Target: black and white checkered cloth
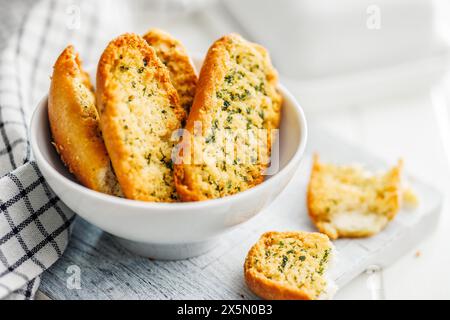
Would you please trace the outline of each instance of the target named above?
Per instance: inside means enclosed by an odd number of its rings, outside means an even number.
[[[83,0],[44,0],[40,1],[24,0],[18,1],[0,0],[0,299],[32,299],[38,287],[40,274],[51,266],[63,253],[69,240],[71,223],[75,215],[56,197],[43,178],[33,159],[30,149],[28,125],[33,109],[41,98],[48,92],[49,82],[53,64],[60,52],[69,44],[74,44],[87,66],[95,65],[101,52],[112,33],[120,31],[110,28],[100,28],[108,23],[101,20],[100,12],[108,6],[101,1]]]

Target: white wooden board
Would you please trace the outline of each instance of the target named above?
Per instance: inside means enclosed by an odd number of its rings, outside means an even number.
[[[335,138],[319,128],[310,128],[307,155],[292,181],[287,188],[272,205],[248,222],[238,227],[225,236],[219,245],[209,253],[199,257],[183,261],[154,261],[134,255],[121,248],[114,238],[79,218],[75,221],[71,243],[63,257],[43,275],[40,291],[52,299],[252,299],[256,297],[247,289],[243,280],[243,264],[247,251],[263,232],[270,230],[314,230],[307,216],[305,204],[305,192],[310,170],[312,152],[318,152],[323,160],[344,163],[360,162],[366,164],[369,169],[386,169],[386,164],[359,148]],[[413,211],[402,210],[395,219],[383,232],[372,238],[356,240],[337,240],[335,244],[339,252],[332,274],[337,283],[341,287],[372,265],[386,266],[416,246],[419,242],[432,233],[438,222],[443,197],[436,190],[417,180],[409,178],[411,184],[420,197],[420,206]],[[81,280],[79,289],[67,286],[67,281],[73,279],[73,271],[79,268]]]

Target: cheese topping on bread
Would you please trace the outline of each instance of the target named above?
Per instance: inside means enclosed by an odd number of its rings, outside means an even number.
[[[193,102],[197,83],[197,76],[192,62],[183,44],[169,34],[159,29],[153,29],[144,35],[144,39],[153,47],[156,53],[159,58],[169,71],[171,81],[178,93],[180,101],[180,104],[188,114]]]
[[[62,160],[69,169],[81,183],[87,187],[100,192],[118,196],[122,195],[121,190],[111,166],[110,159],[108,155],[100,132],[98,115],[95,103],[95,96],[87,73],[82,69],[81,60],[72,46],[68,46],[61,54],[55,63],[49,95],[48,112],[51,131],[54,141],[54,145]]]
[[[185,128],[195,137],[191,141],[191,154],[184,158],[184,164],[176,166],[175,173],[177,189],[182,199],[186,201],[212,199],[234,194],[250,188],[262,182],[264,169],[268,166],[267,161],[270,155],[271,130],[279,127],[282,98],[277,91],[277,74],[265,49],[258,45],[248,42],[238,35],[233,34],[224,37],[215,42],[209,50],[201,71],[194,103]],[[195,132],[196,123],[201,125],[201,135],[197,136]]]
[[[111,42],[105,50],[100,60],[97,75],[97,99],[100,112],[100,118],[104,139],[120,184],[124,193],[127,198],[147,201],[164,202],[172,202],[178,200],[173,179],[172,150],[176,142],[171,139],[172,133],[180,127],[185,118],[185,113],[179,102],[177,93],[170,81],[168,70],[156,55],[154,49],[150,47],[144,39],[134,34],[125,34]]]
[[[246,259],[244,270],[247,283],[252,291],[262,298],[269,299],[318,299],[332,296],[331,289],[333,285],[326,275],[329,265],[334,253],[332,244],[326,235],[317,233],[297,232],[268,232],[263,234],[257,243],[252,247]]]
[[[339,166],[331,164],[324,164],[320,162],[318,156],[315,156],[308,191],[308,207],[310,216],[319,230],[327,234],[330,238],[335,239],[339,237],[364,237],[378,233],[393,219],[399,210],[402,199],[401,176],[402,162],[385,173],[374,174],[366,171],[358,166]],[[409,198],[415,199],[410,195]]]

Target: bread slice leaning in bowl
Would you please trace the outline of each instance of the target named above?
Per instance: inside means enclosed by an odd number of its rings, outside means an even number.
[[[244,267],[245,280],[251,291],[261,298],[271,300],[305,300],[328,299],[332,297],[337,289],[333,281],[328,277],[329,269],[335,254],[334,246],[326,235],[318,233],[298,232],[267,232],[262,235],[257,243],[252,247],[247,256]]]
[[[310,217],[320,232],[327,234],[332,239],[343,237],[355,238],[371,236],[378,233],[386,227],[389,222],[394,218],[400,209],[402,197],[401,179],[402,161],[385,173],[374,174],[366,171],[358,166],[343,166],[321,163],[317,154],[313,161],[311,176],[308,188],[307,203]]]
[[[54,145],[62,160],[74,175],[84,186],[97,191],[118,196],[122,194],[111,164],[99,127],[99,120],[95,102],[95,96],[87,73],[83,71],[80,58],[72,46],[68,46],[58,58],[55,64],[48,99],[48,116]]]
[[[174,183],[172,164],[172,150],[177,141],[172,140],[172,133],[180,127],[185,118],[185,112],[179,104],[177,92],[171,83],[168,70],[157,56],[154,49],[140,36],[133,34],[125,34],[110,42],[100,58],[97,73],[97,101],[100,112],[100,122],[105,143],[115,171],[124,194],[127,198],[146,201],[161,202],[171,202],[178,201]]]
[[[168,69],[172,83],[178,93],[180,104],[188,114],[193,102],[198,78],[193,64],[183,44],[178,40],[169,34],[159,29],[152,29],[144,35],[144,39],[154,48],[158,57]]]
[[[244,191],[262,182],[264,170],[268,167],[272,130],[279,126],[282,99],[277,90],[278,79],[277,74],[271,63],[268,53],[263,47],[249,42],[235,34],[230,34],[218,40],[210,47],[201,70],[194,101],[185,129],[191,133],[191,139],[183,139],[182,163],[175,166],[175,178],[177,190],[183,201],[197,201],[222,197]]]

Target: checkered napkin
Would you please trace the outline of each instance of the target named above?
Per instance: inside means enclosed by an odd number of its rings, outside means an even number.
[[[48,91],[52,66],[60,52],[69,44],[73,44],[80,53],[86,65],[95,65],[101,52],[112,33],[119,33],[112,27],[108,27],[108,14],[102,21],[101,14],[109,6],[101,1],[83,0],[44,0],[40,1],[24,0],[20,1],[0,0],[0,299],[32,299],[39,285],[39,276],[62,255],[69,241],[71,223],[75,215],[58,199],[46,183],[34,161],[29,142],[29,122],[33,109]]]

